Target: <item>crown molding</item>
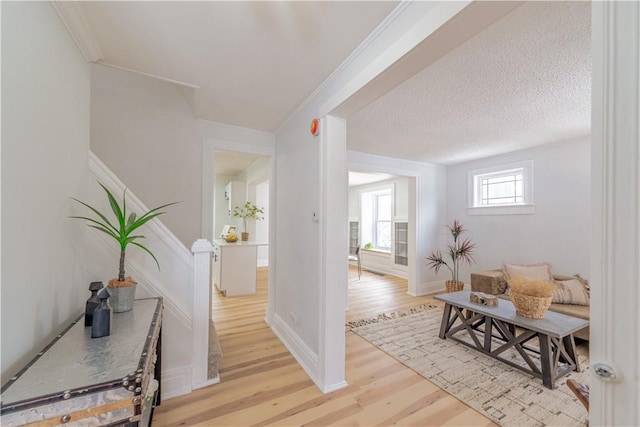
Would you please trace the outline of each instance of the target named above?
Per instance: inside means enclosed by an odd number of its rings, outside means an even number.
[[[52,0],[50,3],[56,12],[87,62],[96,62],[104,58],[104,54],[94,36],[92,31],[76,1],[58,1]]]

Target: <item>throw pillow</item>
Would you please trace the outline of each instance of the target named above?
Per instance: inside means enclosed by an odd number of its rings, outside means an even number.
[[[507,280],[512,277],[517,276],[523,277],[529,279],[538,279],[546,281],[553,281],[553,277],[551,271],[551,265],[548,263],[539,263],[537,264],[522,265],[514,264],[504,264],[503,267]]]
[[[576,279],[571,279],[569,280],[555,281],[559,288],[554,291],[552,298],[552,303],[582,305],[590,305],[590,299],[589,294],[580,280]]]
[[[539,263],[537,264],[520,265],[518,264],[503,264],[503,269],[507,283],[507,287],[505,291],[505,295],[510,295],[508,281],[514,277],[520,277],[528,279],[537,279],[552,282],[553,278],[551,271],[551,265],[548,263]]]

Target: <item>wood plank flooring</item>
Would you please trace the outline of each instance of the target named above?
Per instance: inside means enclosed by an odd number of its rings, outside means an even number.
[[[177,398],[163,401],[154,414],[153,426],[301,426],[305,425],[374,426],[402,425],[407,426],[495,426],[491,421],[350,331],[346,337],[346,376],[348,387],[329,394],[322,394],[264,322],[267,299],[267,268],[260,268],[258,274],[258,291],[256,295],[225,298],[219,294],[213,296],[213,313],[223,352],[220,368],[221,383]],[[406,294],[406,281],[390,276],[381,276],[365,271],[359,281],[355,268],[349,271],[349,308],[346,320],[374,317],[379,313],[411,308],[434,300],[429,297],[412,297]]]

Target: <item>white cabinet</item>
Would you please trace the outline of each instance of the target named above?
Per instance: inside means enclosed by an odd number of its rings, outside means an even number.
[[[228,215],[231,216],[235,207],[244,205],[246,198],[246,186],[244,182],[240,181],[230,181],[225,187],[225,194],[224,196],[228,203]]]
[[[252,294],[256,292],[257,269],[257,248],[263,244],[251,241],[247,242],[240,241],[233,243],[228,243],[223,240],[216,239],[213,243],[214,248],[213,255],[213,284],[226,296],[234,296],[239,295]]]

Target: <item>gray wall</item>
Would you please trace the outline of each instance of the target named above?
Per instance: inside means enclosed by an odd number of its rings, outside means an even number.
[[[2,170],[1,174],[2,220],[2,304],[1,312],[2,328],[2,376],[13,374],[48,343],[68,322],[82,312],[90,278],[83,267],[81,252],[76,250],[79,224],[67,218],[71,211],[69,197],[76,197],[87,167],[90,118],[90,69],[48,2],[2,2]]]
[[[182,203],[170,207],[162,218],[163,223],[189,248],[197,238],[201,238],[202,193],[202,143],[191,102],[194,90],[132,73],[94,64],[91,70],[91,149],[149,209],[177,200]]]
[[[551,262],[553,272],[561,274],[580,274],[587,278],[590,270],[590,210],[590,136],[581,138],[451,166],[447,168],[447,216],[449,220],[459,219],[469,231],[469,235],[477,245],[475,255],[477,263],[463,272],[462,280],[469,281],[469,272],[490,268],[498,268],[504,263],[526,263]],[[467,215],[467,171],[522,160],[534,159],[534,195],[535,213],[530,215]]]

